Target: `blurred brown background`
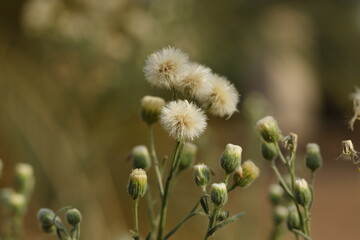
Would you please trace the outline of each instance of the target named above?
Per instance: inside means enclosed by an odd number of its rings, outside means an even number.
[[[83,212],[82,239],[130,239],[128,229],[132,227],[130,202],[125,185],[132,165],[125,160],[133,145],[146,143],[146,129],[139,116],[139,100],[144,95],[158,95],[170,99],[166,91],[152,89],[143,77],[142,68],[147,55],[168,45],[177,47],[188,53],[192,60],[205,64],[221,75],[227,76],[237,87],[242,96],[239,112],[229,120],[210,118],[208,131],[197,141],[199,148],[199,160],[212,166],[220,180],[222,174],[218,162],[219,156],[227,143],[240,144],[244,150],[244,158],[251,158],[261,167],[262,175],[250,188],[232,192],[228,206],[232,213],[246,210],[247,216],[218,233],[214,239],[267,239],[271,229],[271,210],[267,198],[267,187],[274,179],[268,165],[259,157],[258,137],[254,129],[254,122],[266,114],[272,114],[277,118],[284,134],[292,131],[298,133],[300,142],[298,165],[301,175],[308,178],[308,172],[304,169],[302,156],[306,142],[319,142],[325,161],[316,181],[316,199],[313,210],[312,227],[315,240],[358,239],[358,228],[360,221],[360,176],[352,164],[334,160],[341,152],[341,140],[352,139],[356,148],[360,150],[360,123],[356,124],[354,133],[349,131],[346,123],[352,116],[352,104],[348,96],[360,82],[360,3],[356,0],[299,2],[262,0],[224,1],[158,0],[5,0],[0,2],[0,156],[5,162],[4,176],[0,180],[0,187],[11,186],[13,165],[18,162],[29,162],[35,167],[37,184],[26,220],[26,239],[56,239],[41,233],[36,220],[36,212],[41,207],[59,208],[68,205],[75,206]],[[192,171],[187,171],[171,198],[169,226],[173,226],[192,206],[200,194],[199,190],[192,182]],[[188,223],[174,239],[202,239],[206,225],[206,219],[198,217]],[[172,142],[158,125],[155,130],[159,156],[170,154]],[[144,233],[148,228],[145,206],[142,202],[140,230]],[[283,239],[294,239],[291,234]]]

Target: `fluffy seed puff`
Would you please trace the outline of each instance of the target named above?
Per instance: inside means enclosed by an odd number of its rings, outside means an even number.
[[[200,136],[204,131],[207,125],[206,116],[203,111],[194,104],[190,103],[186,100],[178,100],[169,102],[162,110],[160,117],[160,122],[163,127],[169,134],[171,136],[181,142],[191,141]]]
[[[195,63],[190,63],[187,67],[182,76],[181,80],[176,82],[176,89],[187,97],[198,100],[200,102],[204,102],[211,95],[212,85],[210,81],[212,74],[211,69],[202,65]]]
[[[176,85],[176,82],[180,80],[188,64],[188,56],[178,49],[171,47],[167,47],[155,52],[148,56],[145,66],[143,70],[145,75],[145,77],[150,84],[157,87],[161,87],[169,89]]]
[[[211,92],[207,100],[202,103],[202,107],[212,114],[217,116],[224,117],[224,116],[231,117],[233,113],[237,111],[237,105],[239,101],[239,95],[234,85],[229,82],[225,77],[220,76],[216,74],[212,74],[210,81],[212,88]]]

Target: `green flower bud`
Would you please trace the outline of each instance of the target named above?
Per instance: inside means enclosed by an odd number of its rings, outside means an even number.
[[[55,233],[57,229],[55,225],[41,225],[41,228],[44,233],[50,233],[48,234]]]
[[[260,172],[259,168],[250,160],[246,160],[241,166],[235,173],[233,178],[234,182],[237,186],[243,187],[247,187],[248,186],[259,176]]]
[[[228,174],[230,174],[236,171],[240,167],[241,161],[242,148],[240,146],[231,144],[227,144],[225,151],[222,153],[220,161],[221,166],[225,171]]]
[[[142,120],[148,124],[152,124],[158,121],[161,110],[164,107],[166,103],[165,103],[164,99],[163,99],[159,97],[150,96],[146,96],[141,99],[141,114]]]
[[[32,193],[34,187],[35,181],[34,175],[33,168],[30,164],[24,163],[17,163],[15,167],[15,176],[14,181],[15,187],[15,191],[25,194],[25,196],[27,196]]]
[[[321,167],[323,162],[322,157],[320,153],[320,149],[318,144],[314,143],[308,143],[306,147],[306,155],[305,159],[306,161],[306,165],[310,170],[315,171]]]
[[[308,207],[312,200],[312,194],[307,182],[306,181],[305,179],[297,179],[295,182],[295,189],[294,187],[295,197],[296,201],[301,205],[305,207]]]
[[[211,199],[211,200],[215,206],[220,207],[224,206],[226,203],[228,199],[226,183],[215,183],[213,184],[212,184],[210,193]]]
[[[181,171],[187,169],[192,165],[195,160],[197,151],[197,147],[195,144],[188,142],[187,141],[184,145],[180,158],[179,167],[179,171]]]
[[[288,215],[288,209],[286,207],[282,206],[276,206],[273,210],[273,219],[276,225],[278,225],[285,221],[287,219]]]
[[[209,184],[211,176],[211,172],[208,166],[204,164],[198,164],[194,166],[194,180],[197,185],[202,188],[204,188]]]
[[[138,199],[144,196],[146,192],[147,186],[147,177],[146,172],[142,169],[133,169],[130,175],[128,183],[128,192],[133,200]]]
[[[278,142],[281,137],[281,133],[276,120],[271,116],[268,116],[261,119],[257,122],[256,126],[260,133],[262,137],[265,141],[269,143],[273,143]]]
[[[55,214],[51,209],[45,208],[41,208],[38,212],[37,217],[42,226],[50,226],[54,225],[54,220]]]
[[[81,215],[80,211],[74,208],[69,210],[66,213],[66,217],[67,221],[70,225],[75,226],[81,223],[82,219],[82,215]]]
[[[295,207],[293,206],[288,209],[288,213],[287,224],[288,228],[290,231],[295,229],[300,230],[301,226],[301,224],[299,216],[297,211]]]
[[[219,215],[217,216],[217,220],[220,222],[227,219],[229,216],[229,211],[221,211]]]
[[[264,141],[262,141],[261,148],[262,157],[267,160],[270,161],[276,158],[277,156],[277,150],[274,144],[272,143],[268,143]]]
[[[142,145],[138,145],[133,148],[131,153],[131,157],[134,169],[139,168],[143,169],[146,171],[150,168],[151,164],[151,160],[150,155],[146,146]]]
[[[9,196],[9,207],[14,214],[20,216],[24,215],[26,211],[26,199],[24,195],[20,193],[12,192]]]
[[[278,184],[271,184],[269,188],[269,198],[272,204],[274,205],[278,205],[283,199],[285,193],[282,187]]]

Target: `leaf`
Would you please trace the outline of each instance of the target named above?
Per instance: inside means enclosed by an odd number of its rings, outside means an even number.
[[[209,213],[209,208],[207,198],[209,196],[205,195],[201,197],[200,202],[201,205],[204,211],[208,216]]]
[[[233,222],[237,220],[246,214],[244,213],[246,212],[241,212],[237,214],[236,214],[233,216],[219,223],[208,231],[207,235],[210,236],[212,235],[218,230]]]
[[[151,232],[149,232],[146,237],[145,240],[150,240],[151,238]]]

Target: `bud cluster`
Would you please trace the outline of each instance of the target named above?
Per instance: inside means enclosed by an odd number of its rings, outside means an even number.
[[[7,237],[14,239],[20,238],[23,219],[26,213],[28,204],[30,200],[35,184],[35,180],[33,168],[30,164],[23,163],[19,163],[15,165],[14,171],[14,175],[13,188],[6,188],[0,189],[0,204],[2,208],[2,212],[7,214],[3,221],[3,226],[8,226],[8,228],[14,230],[7,233]],[[1,175],[3,166],[3,162],[0,158],[0,177]]]
[[[52,233],[57,232],[59,239],[67,239],[80,240],[80,224],[82,221],[82,216],[79,210],[75,208],[70,207],[66,207],[59,210],[56,214],[50,209],[46,208],[42,208],[38,211],[37,216],[39,222],[42,229],[44,233]],[[66,211],[65,216],[66,221],[72,228],[68,230],[62,222],[59,216],[58,216],[62,211]]]

